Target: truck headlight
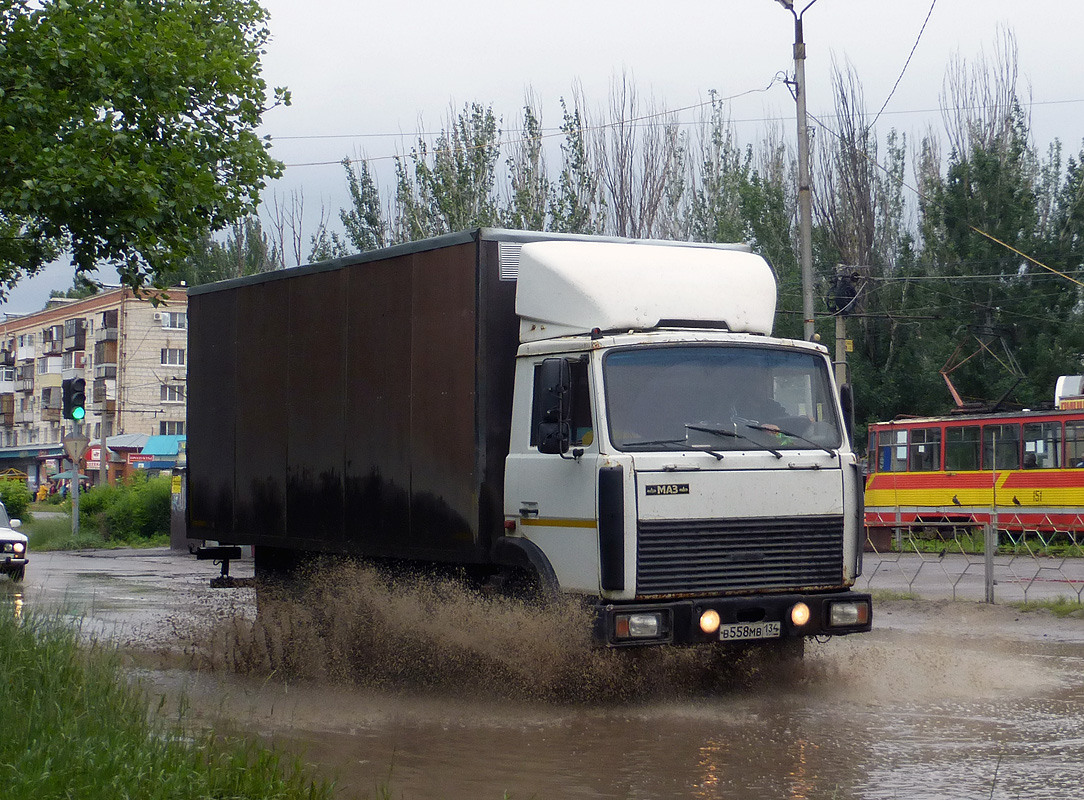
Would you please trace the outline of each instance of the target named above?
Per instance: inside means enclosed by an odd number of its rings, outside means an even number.
[[[703,612],[700,617],[699,624],[702,631],[706,634],[711,635],[717,632],[720,626],[720,615],[715,609],[708,609]]]
[[[870,610],[869,605],[866,601],[846,601],[829,603],[828,627],[847,627],[867,624],[870,618],[869,614]]]
[[[639,639],[658,638],[665,634],[664,619],[664,612],[660,611],[653,612],[641,612],[615,615],[615,635],[617,639]]]
[[[15,542],[13,545],[13,551],[15,554],[20,555],[25,551],[26,547],[25,543],[19,542]]]
[[[803,602],[799,602],[792,607],[790,611],[791,621],[795,627],[802,627],[809,621],[811,614],[809,606]]]

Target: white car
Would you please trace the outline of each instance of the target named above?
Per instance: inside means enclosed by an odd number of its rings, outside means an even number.
[[[0,574],[7,574],[15,583],[23,580],[28,559],[28,541],[27,536],[15,530],[22,524],[19,519],[9,520],[6,510],[0,503]]]

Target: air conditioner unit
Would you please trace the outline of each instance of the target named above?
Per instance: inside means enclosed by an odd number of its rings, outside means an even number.
[[[154,312],[153,317],[154,321],[161,321],[163,316],[161,312]]]

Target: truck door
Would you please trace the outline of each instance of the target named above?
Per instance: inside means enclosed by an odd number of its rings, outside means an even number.
[[[581,591],[597,594],[599,590],[598,530],[595,510],[599,449],[596,438],[597,418],[586,356],[559,359],[568,365],[569,392],[566,411],[567,429],[554,428],[552,404],[558,401],[546,379],[545,359],[523,360],[518,364],[512,433],[505,477],[505,520],[515,524],[515,533],[531,541],[543,551],[554,570],[563,591]],[[557,360],[549,357],[549,367]],[[553,436],[564,441],[553,443]]]

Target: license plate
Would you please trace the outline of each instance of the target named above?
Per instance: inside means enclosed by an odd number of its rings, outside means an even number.
[[[756,623],[743,623],[720,625],[719,636],[720,641],[732,641],[777,638],[781,636],[781,623],[776,620]]]

